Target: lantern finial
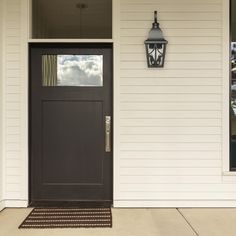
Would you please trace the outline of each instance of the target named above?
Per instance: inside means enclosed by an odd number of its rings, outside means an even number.
[[[159,29],[159,23],[157,21],[157,11],[154,11],[154,17],[153,28],[157,29],[158,27]]]
[[[154,22],[157,23],[157,11],[154,11]]]

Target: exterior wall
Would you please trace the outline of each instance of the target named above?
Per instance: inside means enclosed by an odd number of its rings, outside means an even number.
[[[228,97],[222,101],[223,92],[223,51],[230,41],[223,41],[224,37],[223,25],[224,21],[229,15],[224,15],[224,5],[226,1],[218,0],[121,0],[120,8],[120,151],[119,162],[117,166],[115,206],[221,206],[223,201],[225,205],[235,205],[236,196],[235,183],[226,183],[222,176],[223,150],[223,142],[228,143],[229,136],[222,142],[223,129],[228,130],[227,126],[223,126],[224,115],[222,106],[228,106]],[[166,38],[169,42],[167,50],[166,63],[164,69],[147,69],[143,42],[147,37],[153,18],[153,10],[158,10],[158,20]],[[227,56],[225,62],[229,62]]]
[[[127,206],[147,207],[208,206],[236,206],[236,176],[225,177],[222,173],[229,168],[227,164],[228,158],[228,133],[227,106],[228,102],[227,79],[227,49],[228,37],[223,29],[228,27],[225,12],[225,0],[114,0],[113,24],[114,56],[114,134],[114,206],[118,207]],[[3,82],[3,150],[4,198],[6,206],[26,206],[28,197],[27,106],[27,35],[28,29],[27,0],[2,0],[5,8],[5,22],[3,32],[3,55],[4,59],[3,68],[4,75]],[[152,23],[154,10],[159,10],[158,20],[166,38],[169,42],[167,50],[166,63],[164,69],[147,69],[143,42],[146,39]]]

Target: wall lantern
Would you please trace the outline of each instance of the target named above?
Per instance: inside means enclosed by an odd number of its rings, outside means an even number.
[[[157,11],[155,11],[154,14],[154,22],[152,25],[152,29],[150,30],[148,39],[145,42],[146,49],[147,63],[149,68],[154,68],[163,67],[164,65],[165,56],[166,50],[166,46],[168,42],[164,39],[163,34],[159,26],[159,24],[157,21]]]

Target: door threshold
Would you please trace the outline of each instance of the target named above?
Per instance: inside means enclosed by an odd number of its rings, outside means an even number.
[[[113,203],[113,202],[109,200],[110,201],[34,201],[30,203],[29,202],[29,207],[83,207],[81,208],[88,207],[111,207]]]

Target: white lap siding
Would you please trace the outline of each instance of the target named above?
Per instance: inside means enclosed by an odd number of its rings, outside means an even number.
[[[4,95],[3,104],[4,109],[3,116],[3,120],[4,128],[3,132],[4,138],[4,147],[3,151],[4,159],[4,198],[6,206],[14,206],[12,205],[20,206],[26,203],[28,197],[27,194],[28,189],[27,188],[28,181],[27,176],[28,169],[27,164],[27,153],[25,149],[26,142],[25,137],[25,133],[27,132],[25,124],[25,118],[23,118],[23,113],[25,112],[24,107],[27,106],[25,99],[27,95],[25,85],[26,78],[23,73],[27,69],[25,63],[24,59],[27,55],[27,51],[25,46],[27,37],[26,33],[27,25],[24,21],[27,8],[23,12],[25,0],[3,0],[2,2],[4,6],[4,24],[3,33],[4,37],[3,41],[4,51],[3,55],[4,57],[4,62],[3,97]]]
[[[236,200],[235,184],[226,184],[222,182],[222,42],[222,28],[223,0],[120,0],[120,98],[120,137],[119,164],[116,168],[116,177],[115,206],[170,206],[176,200],[176,206],[201,205],[196,202],[203,201]],[[165,67],[161,69],[148,69],[146,63],[144,41],[147,37],[153,21],[153,10],[158,10],[158,21],[168,42]]]

